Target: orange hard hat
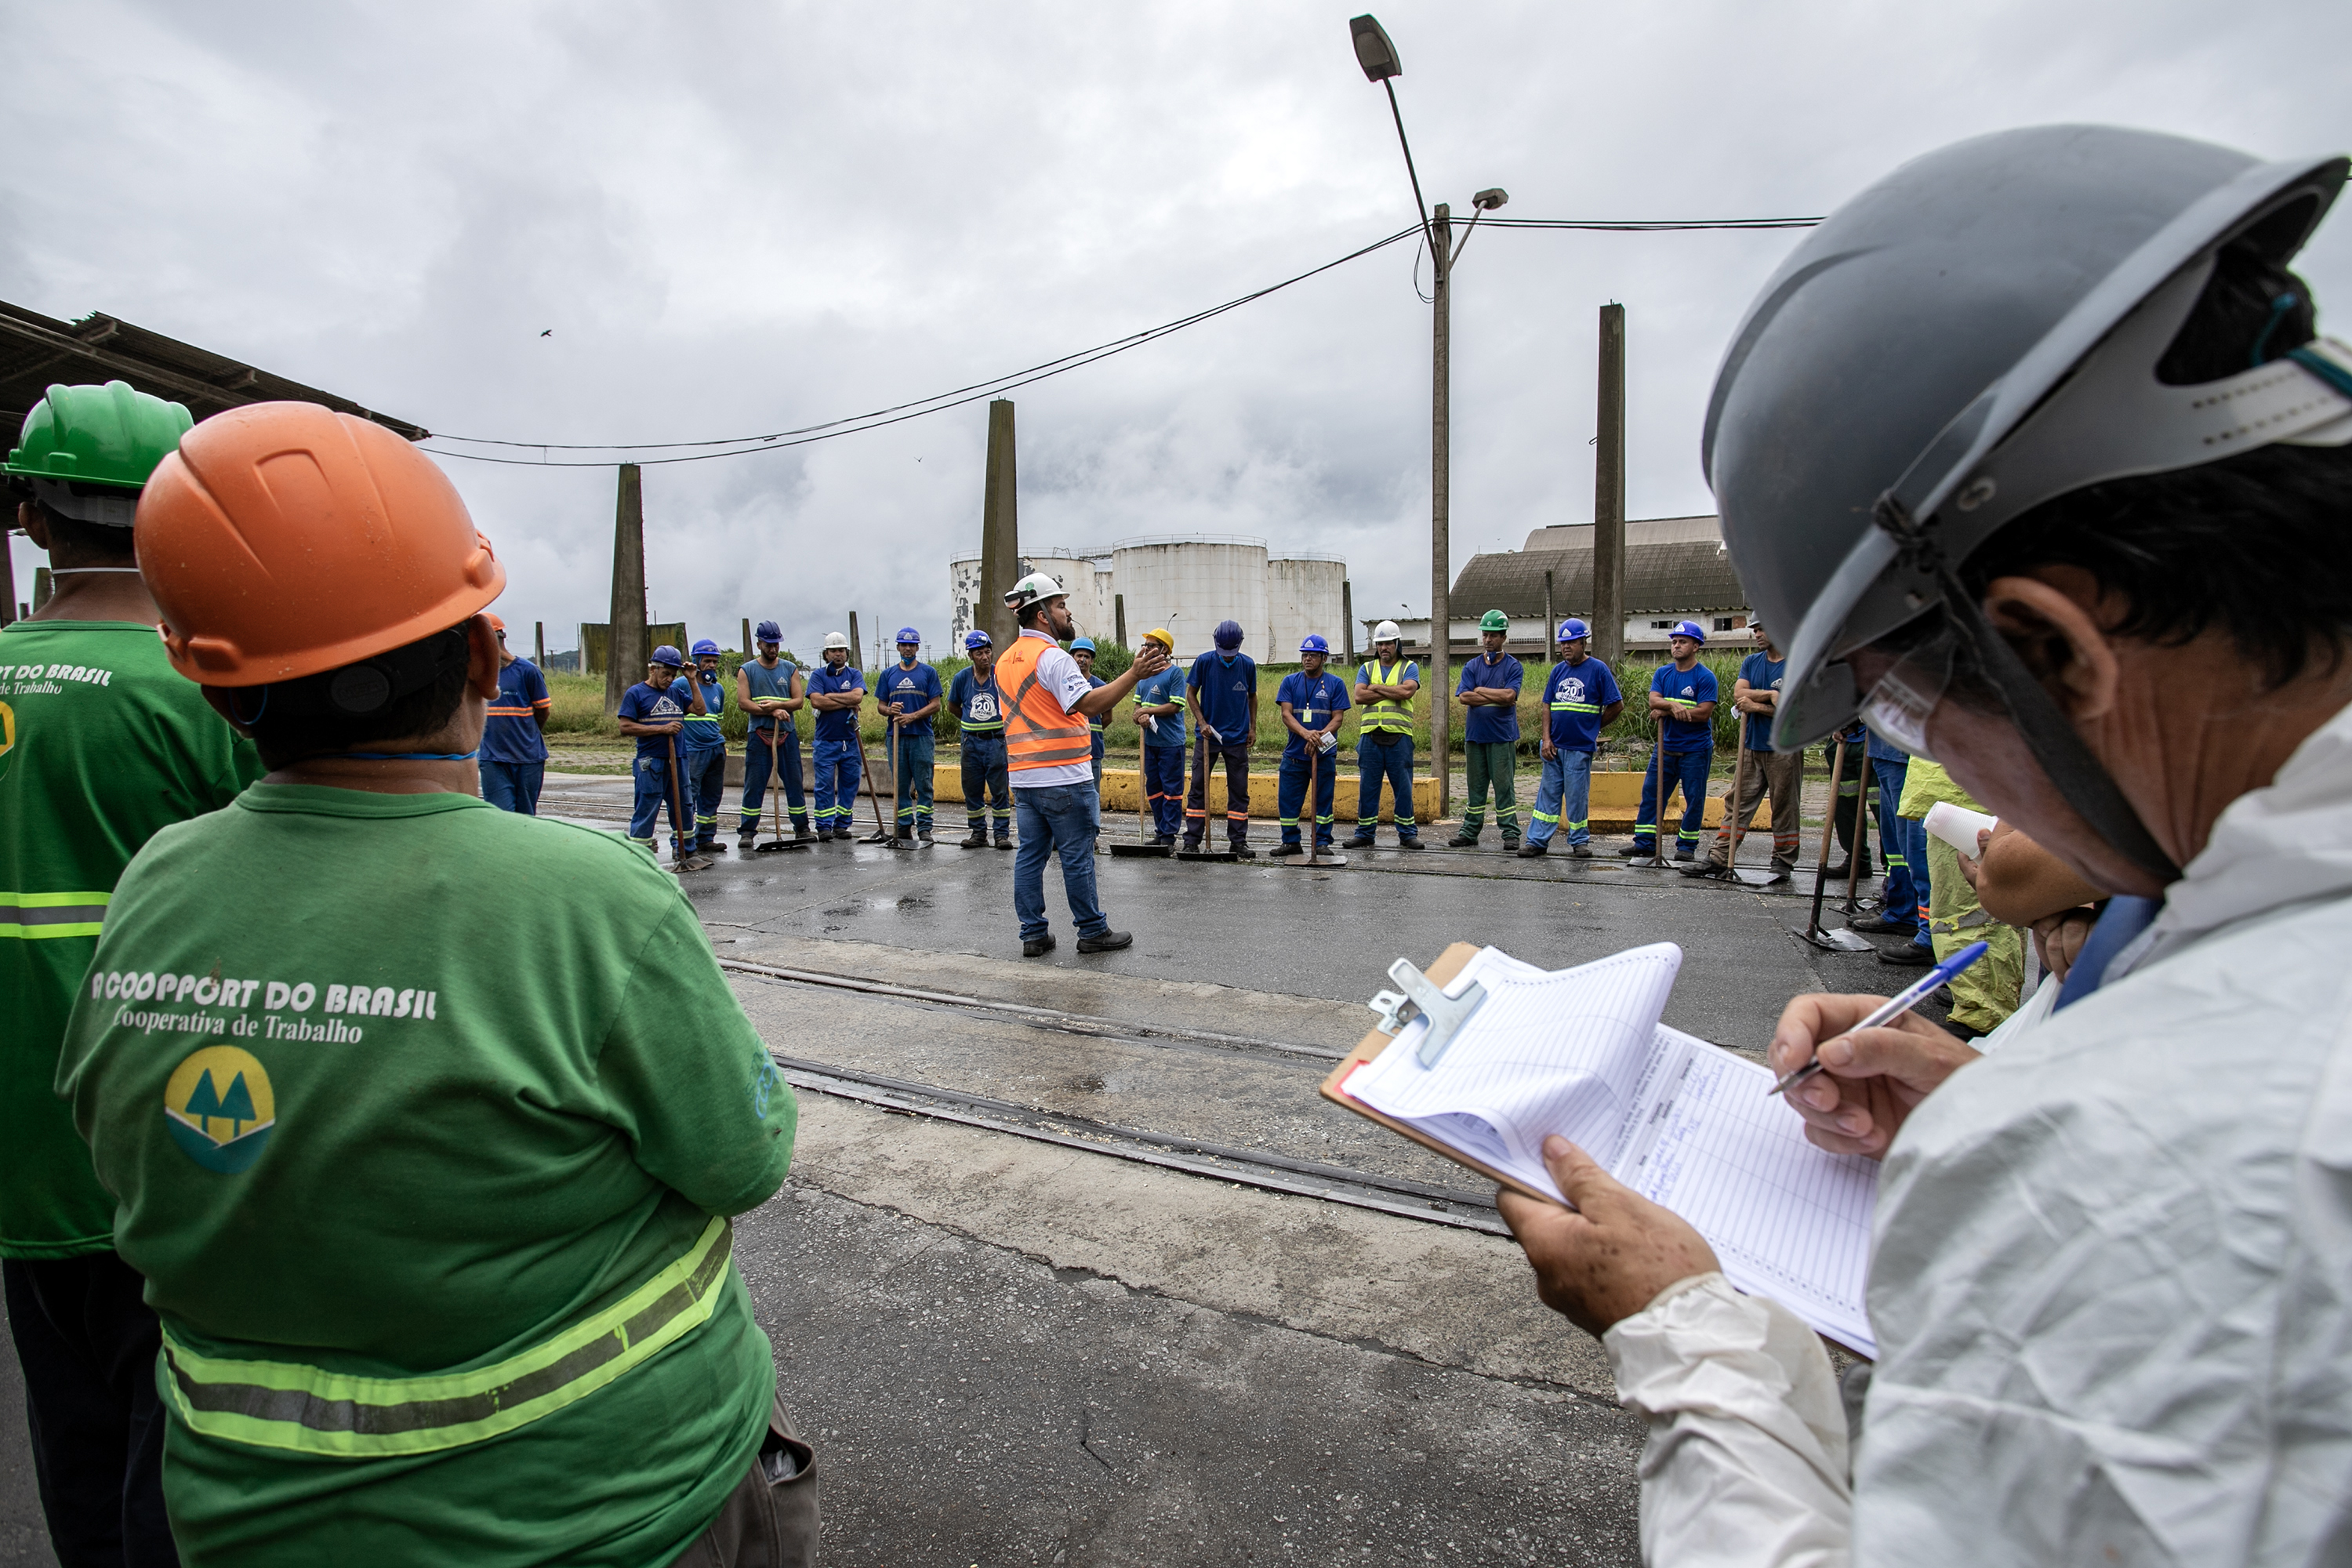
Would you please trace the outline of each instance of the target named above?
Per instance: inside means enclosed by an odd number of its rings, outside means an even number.
[[[485,616],[494,630],[501,634],[505,632],[507,628],[506,624],[501,616],[493,612],[486,612]]]
[[[159,464],[142,496],[133,537],[142,578],[163,615],[160,630],[172,664],[182,675],[206,686],[239,688],[295,679],[352,664],[456,626],[494,601],[505,584],[504,571],[451,483],[428,456],[381,426],[310,403],[277,402],[237,406],[197,424]]]

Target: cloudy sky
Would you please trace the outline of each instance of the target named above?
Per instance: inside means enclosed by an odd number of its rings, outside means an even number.
[[[653,4],[74,5],[5,10],[0,298],[61,318],[103,310],[456,435],[556,443],[683,441],[803,426],[952,388],[1182,315],[1340,256],[1413,220],[1385,100],[1352,61],[1344,5]],[[1824,213],[1905,157],[1984,130],[2069,119],[2146,125],[2283,156],[2352,146],[2344,93],[2352,12],[2341,0],[1950,0],[1937,6],[1723,0],[1651,5],[1383,2],[1379,12],[1404,58],[1400,94],[1431,201],[1506,186],[1512,217],[1696,217]],[[1360,614],[1428,598],[1428,310],[1414,294],[1414,247],[1402,244],[1160,343],[1017,393],[1024,547],[1198,531],[1346,553]],[[1595,307],[1615,299],[1629,311],[1632,515],[1710,510],[1696,455],[1699,418],[1722,343],[1750,295],[1798,235],[1481,232],[1457,273],[1454,321],[1454,563],[1591,513]],[[645,473],[651,607],[731,644],[740,617],[776,616],[802,648],[846,619],[943,626],[950,557],[978,543],[985,412],[978,404],[867,435]],[[549,622],[551,647],[607,611],[613,468],[491,467],[445,460],[509,568],[508,620]],[[2338,213],[2303,263],[2321,299],[2352,312],[2352,215]],[[38,555],[14,541],[20,595]]]

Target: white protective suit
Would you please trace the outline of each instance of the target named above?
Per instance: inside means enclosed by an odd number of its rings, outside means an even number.
[[[1737,1295],[1716,1275],[1674,1289],[1606,1335],[1624,1403],[1652,1418],[1640,1503],[1645,1561],[1660,1564],[2294,1564],[2352,1562],[2352,709],[2308,737],[2271,785],[2233,801],[2147,932],[2112,963],[2101,989],[2001,1041],[2001,1049],[1958,1073],[1911,1115],[1886,1159],[1876,1220],[1869,1307],[1880,1348],[1848,1492],[1836,1393],[1820,1346],[1774,1304]]]

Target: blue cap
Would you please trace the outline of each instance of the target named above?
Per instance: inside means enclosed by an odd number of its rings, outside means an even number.
[[[706,638],[694,641],[691,649],[692,655],[698,658],[707,656],[719,657],[721,653],[719,647],[714,640]]]
[[[919,645],[922,640],[919,632],[911,626],[900,627],[894,641],[898,644],[915,644]]]
[[[1304,638],[1299,646],[1299,651],[1303,654],[1309,652],[1327,654],[1330,651],[1327,638],[1318,634],[1309,634]]]
[[[782,639],[780,625],[772,620],[764,620],[756,626],[754,636],[756,641],[764,642],[781,643]]]
[[[648,660],[652,664],[664,665],[674,669],[681,668],[686,661],[676,647],[668,645],[662,645],[654,649]]]
[[[1706,642],[1706,633],[1696,621],[1686,619],[1678,623],[1670,633],[1670,637],[1688,637],[1696,641],[1703,646]]]
[[[968,651],[982,647],[992,647],[992,637],[984,630],[974,629],[967,633],[963,639],[963,646]]]
[[[1213,643],[1217,648],[1229,652],[1239,648],[1244,639],[1244,631],[1237,622],[1228,619],[1219,623],[1213,635]]]
[[[1561,643],[1589,638],[1591,635],[1590,627],[1583,620],[1574,617],[1570,617],[1559,623],[1555,640]]]
[[[1092,653],[1097,651],[1096,645],[1090,637],[1079,637],[1073,641],[1069,649],[1073,653],[1081,650]]]

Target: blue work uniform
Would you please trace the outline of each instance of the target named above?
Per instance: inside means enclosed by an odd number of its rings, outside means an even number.
[[[478,760],[483,798],[503,810],[535,816],[549,753],[538,721],[552,706],[544,676],[532,662],[518,658],[501,667],[499,693],[488,708]]]
[[[772,719],[761,717],[755,709],[750,721],[742,792],[739,805],[739,836],[751,837],[761,816],[766,790],[772,773],[784,798],[790,822],[799,834],[809,828],[798,731],[790,713]],[[754,659],[739,668],[753,698],[790,700],[795,671],[793,664],[780,658],[772,669]]]
[[[1109,714],[1106,712],[1087,716],[1090,742],[1090,758],[1093,781],[1098,794],[1101,786],[1106,749],[1106,733]],[[1089,689],[1098,689],[1108,683],[1105,680],[1088,673]]]
[[[1591,767],[1607,708],[1622,700],[1621,691],[1606,661],[1588,656],[1578,662],[1555,662],[1546,679],[1547,734],[1554,753],[1543,759],[1538,794],[1527,838],[1533,844],[1545,845],[1564,830],[1570,847],[1590,843],[1589,814]]]
[[[1373,841],[1384,782],[1393,799],[1393,823],[1400,843],[1418,842],[1412,781],[1414,753],[1410,701],[1375,697],[1366,703],[1360,720],[1357,758],[1360,777],[1354,843],[1367,847]],[[1383,664],[1376,658],[1360,664],[1356,683],[1368,686],[1393,685],[1422,679],[1416,661],[1403,660]]]
[[[1878,824],[1885,874],[1881,890],[1880,916],[1889,923],[1910,925],[1916,943],[1930,946],[1927,843],[1924,822],[1902,817],[1897,809],[1907,778],[1909,753],[1873,731],[1865,746],[1876,788],[1874,814]]]
[[[1005,736],[1004,699],[993,678],[992,668],[985,677],[970,667],[959,671],[950,684],[948,703],[957,715],[960,728],[961,779],[970,836],[974,840],[986,837],[987,826],[992,821],[995,843],[1011,846],[1013,814]]]
[[[821,836],[848,833],[852,830],[855,803],[862,771],[858,735],[859,710],[854,707],[818,712],[815,719],[814,757],[816,826]],[[845,662],[838,671],[824,664],[811,673],[805,689],[810,696],[866,691],[864,673]]]
[[[1669,717],[1661,721],[1661,739],[1655,750],[1653,768],[1646,776],[1634,832],[1633,847],[1638,853],[1655,850],[1661,806],[1680,788],[1684,801],[1675,858],[1694,859],[1702,827],[1712,756],[1713,720],[1696,721]],[[1658,668],[1652,678],[1650,691],[1694,705],[1718,700],[1718,682],[1703,663],[1685,672],[1670,662]]]
[[[1301,843],[1300,817],[1311,782],[1315,795],[1314,840],[1318,848],[1330,847],[1334,834],[1334,803],[1337,781],[1337,747],[1310,746],[1308,742],[1291,731],[1280,761],[1278,775],[1278,813],[1283,844],[1296,846]],[[1286,676],[1277,688],[1276,704],[1287,704],[1296,721],[1310,730],[1319,729],[1335,714],[1353,706],[1346,683],[1327,670],[1310,677],[1302,670]]]
[[[716,849],[719,819],[725,780],[726,745],[721,721],[726,694],[717,673],[705,678],[692,668],[680,675],[680,681],[692,681],[699,687],[705,709],[703,715],[686,714],[680,737],[679,762],[688,794],[693,797],[697,848]]]
[[[1185,845],[1197,850],[1206,834],[1207,794],[1212,768],[1221,761],[1226,773],[1227,805],[1225,815],[1229,847],[1246,847],[1249,814],[1249,743],[1255,721],[1256,666],[1246,654],[1226,655],[1213,649],[1195,658],[1187,679],[1187,689],[1198,702],[1204,726],[1196,741],[1200,752],[1185,803]]]
[[[902,838],[930,836],[933,817],[936,715],[911,724],[901,723],[893,727],[893,763],[897,784],[896,835]],[[893,702],[898,704],[902,712],[912,712],[944,696],[936,668],[919,660],[910,667],[901,663],[884,669],[877,679],[877,700],[885,709]]]
[[[1516,745],[1519,733],[1515,700],[1525,681],[1522,662],[1508,654],[1490,657],[1483,653],[1466,662],[1456,688],[1456,696],[1479,689],[1507,689],[1515,695],[1512,706],[1483,705],[1468,708],[1463,733],[1468,791],[1455,843],[1475,842],[1484,829],[1486,796],[1491,789],[1495,803],[1497,826],[1507,848],[1517,839],[1519,834],[1516,801]]]
[[[1175,703],[1176,712],[1155,716],[1148,722],[1139,716],[1143,783],[1158,841],[1171,844],[1182,829],[1186,746],[1185,672],[1172,664],[1157,674],[1139,681],[1134,693],[1139,708]]]
[[[660,734],[637,736],[632,768],[634,796],[629,839],[651,851],[659,814],[665,802],[668,803],[674,846],[681,847],[692,834],[692,806],[682,787],[682,770],[676,780],[672,771],[673,742],[680,737]],[[659,690],[645,681],[633,686],[625,693],[616,710],[617,717],[644,724],[660,724],[687,718],[687,689],[676,679]]]

